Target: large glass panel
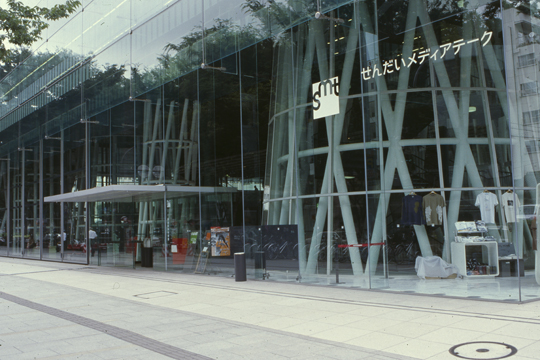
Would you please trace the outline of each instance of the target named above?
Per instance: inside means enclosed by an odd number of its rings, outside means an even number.
[[[90,57],[94,56],[102,51],[111,43],[115,41],[130,30],[130,0],[123,0],[112,2],[98,0],[90,3],[86,6],[82,15],[83,37],[82,35],[83,47],[83,53],[85,57]]]
[[[206,233],[200,231],[201,224],[200,220],[199,191],[195,187],[199,184],[198,175],[199,170],[198,153],[198,128],[199,104],[197,100],[197,87],[192,85],[197,83],[197,74],[193,73],[167,84],[163,87],[164,105],[163,125],[164,131],[162,138],[156,137],[154,142],[159,150],[159,157],[154,160],[154,171],[159,177],[159,181],[169,184],[184,186],[183,190],[174,191],[172,187],[168,188],[166,204],[166,232],[168,255],[166,259],[166,270],[193,272],[196,268],[198,261],[202,261],[209,252],[203,252]],[[211,263],[206,261],[206,266]]]
[[[73,193],[87,188],[86,183],[86,162],[85,139],[86,133],[85,124],[80,123],[63,131],[63,165],[64,169],[63,176],[63,193]],[[88,246],[86,232],[86,210],[84,202],[63,203],[62,211],[64,215],[64,229],[66,233],[66,237],[70,242],[79,255],[68,256],[65,260],[86,263]]]
[[[241,79],[242,150],[243,172],[242,190],[243,194],[243,213],[237,213],[243,220],[240,226],[231,227],[231,244],[232,248],[243,247],[246,256],[249,275],[259,279],[266,275],[264,270],[272,271],[276,278],[282,278],[290,273],[291,280],[298,274],[298,232],[295,227],[280,226],[281,232],[275,227],[262,227],[263,221],[262,217],[265,162],[265,157],[268,141],[268,105],[267,100],[270,96],[271,85],[272,53],[273,48],[271,42],[264,42],[241,51],[239,60]],[[287,234],[296,236],[281,236],[287,230],[291,230]],[[266,257],[269,262],[263,262]],[[280,265],[287,265],[285,269]]]
[[[504,97],[478,87],[503,89],[501,68],[503,56],[498,50],[501,38],[494,39],[501,26],[497,16],[479,18],[475,9],[464,13],[457,7],[442,8],[421,6],[417,12],[412,2],[382,6],[379,13],[380,61],[369,55],[370,46],[366,46],[367,62],[362,71],[362,77],[367,91],[379,89],[382,103],[380,111],[389,142],[383,142],[385,161],[383,189],[405,189],[402,194],[393,192],[384,196],[384,201],[380,202],[377,217],[384,216],[385,228],[388,238],[388,255],[389,273],[401,274],[413,282],[400,284],[389,282],[388,286],[407,290],[407,286],[414,287],[418,274],[415,264],[418,254],[423,259],[433,256],[442,261],[451,261],[451,236],[461,208],[467,209],[467,202],[458,190],[451,192],[448,217],[445,204],[448,198],[443,186],[497,187],[508,183],[506,165],[508,148],[503,148],[504,141],[499,140],[507,137]],[[417,88],[438,87],[444,88],[439,92],[413,91]],[[496,4],[488,9],[495,14],[500,10]],[[369,29],[369,18],[364,17],[365,29]],[[473,86],[476,91],[462,90]],[[488,30],[482,23],[487,18]],[[386,90],[398,90],[394,95]],[[494,234],[502,229],[490,229]],[[505,225],[498,220],[500,228]],[[486,56],[486,62],[479,54]]]
[[[384,243],[382,234],[377,230],[376,217],[370,212],[378,207],[379,195],[371,195],[339,196],[339,201],[334,211],[341,214],[341,220],[336,224],[334,220],[334,229],[340,234],[333,250],[338,254],[334,258],[334,272],[340,277],[335,279],[345,286],[355,286],[365,288],[370,288],[370,278],[375,274],[384,274],[385,270],[382,266],[376,265],[374,259],[382,259],[384,254]],[[354,247],[343,247],[343,245],[354,245]],[[357,243],[361,247],[356,247]]]
[[[203,2],[204,9],[203,14],[204,39],[203,40],[203,62],[207,64],[211,64],[218,60],[230,55],[239,50],[239,39],[241,26],[239,25],[245,12],[242,8],[244,4],[243,0],[230,0],[226,2],[222,1],[209,1]]]
[[[88,146],[89,150],[90,170],[90,184],[89,188],[100,187],[110,185],[115,183],[115,179],[111,178],[112,163],[111,159],[112,155],[111,150],[113,140],[110,135],[110,126],[111,120],[110,115],[110,111],[106,111],[90,119],[90,123],[87,125],[89,134],[88,139],[90,139]]]
[[[234,208],[238,200],[236,189],[232,188],[225,188],[224,191],[217,191],[214,193],[202,193],[201,196],[201,247],[207,249],[207,254],[203,254],[208,260],[206,264],[205,272],[228,276],[234,273],[233,251],[241,252],[242,248],[241,244],[234,250],[231,245],[231,227],[241,223],[241,219],[235,220],[234,215]]]
[[[43,57],[47,55],[49,56],[46,62],[41,66],[42,76],[47,70],[47,81],[52,82],[69,71],[83,59],[84,50],[83,49],[83,18],[88,13],[84,12],[79,14],[71,21],[67,22],[53,34],[53,32],[44,44],[35,50],[34,56],[38,56]],[[49,24],[53,27],[58,25],[56,21]],[[84,39],[87,40],[85,34]]]
[[[153,172],[154,162],[160,157],[155,154],[156,145],[160,143],[154,144],[153,139],[158,139],[162,128],[161,89],[157,89],[147,94],[142,98],[136,99],[133,104],[134,108],[134,118],[131,122],[126,118],[126,124],[134,123],[134,136],[133,161],[135,169],[135,183],[141,185],[150,185],[154,183],[154,175],[157,174],[158,181],[162,172],[159,167]],[[149,210],[154,207],[151,199],[142,199],[132,206],[136,209],[133,219],[126,219],[133,224],[135,235],[128,236],[132,239],[131,245],[128,247],[128,251],[135,255],[135,261],[147,267],[152,266],[153,252],[153,243],[152,239],[154,228],[158,228],[156,223],[154,213]],[[132,157],[127,151],[126,153],[128,158]],[[156,246],[162,246],[162,244],[156,242]],[[160,240],[164,241],[163,236]]]
[[[153,1],[149,3],[144,0],[130,0],[131,6],[131,26],[134,27],[142,23],[146,20],[151,16],[155,14],[160,10],[166,5],[168,5],[171,1],[163,0],[159,0]],[[191,2],[189,1],[182,1],[185,2]]]
[[[129,180],[128,172],[135,175],[135,183],[142,185],[169,184],[167,194],[161,193],[150,199],[144,198],[135,198],[133,205],[137,212],[123,221],[130,221],[136,229],[136,237],[132,236],[131,245],[127,246],[127,251],[132,251],[131,247],[135,248],[135,258],[143,267],[150,266],[160,270],[193,271],[202,249],[202,242],[206,235],[200,232],[199,188],[188,189],[198,185],[199,162],[198,157],[198,135],[199,103],[197,99],[197,87],[192,85],[197,82],[197,74],[194,73],[148,93],[134,101],[135,113],[134,123],[135,129],[135,143],[128,149],[130,136],[123,130],[119,135],[125,136],[125,149],[121,151],[128,160],[119,161],[124,169],[124,180]],[[154,262],[148,263],[145,253],[152,250]],[[127,116],[124,122],[129,123]]]
[[[126,102],[117,106],[110,110],[110,156],[111,168],[110,175],[112,184],[136,184],[136,152],[134,112],[134,106],[133,102]]]
[[[538,275],[538,269],[540,265],[538,247],[538,235],[537,218],[535,210],[539,203],[537,197],[538,191],[531,187],[523,189],[516,189],[515,193],[509,191],[503,195],[502,204],[501,204],[504,209],[505,218],[510,232],[509,234],[511,244],[504,244],[511,250],[506,253],[499,254],[500,260],[500,271],[502,276],[523,276],[520,280],[522,300],[538,299],[540,297],[538,293],[538,282],[540,278]],[[513,252],[516,256],[511,256]]]
[[[539,299],[538,284],[540,284],[540,251],[538,251],[538,233],[537,220],[540,189],[538,185],[540,177],[539,147],[540,131],[540,99],[538,91],[538,40],[539,32],[537,14],[527,3],[523,8],[508,6],[502,12],[505,25],[504,29],[507,88],[506,95],[509,101],[508,105],[497,96],[490,96],[490,105],[499,108],[507,118],[512,143],[505,142],[497,147],[497,153],[501,175],[507,185],[508,172],[511,172],[513,184],[502,196],[501,206],[508,229],[509,240],[512,244],[507,244],[509,250],[499,251],[501,276],[510,278],[520,276],[521,300]],[[498,79],[493,77],[494,83]]]
[[[346,128],[344,128],[343,141],[342,139],[343,148],[350,149],[349,151],[341,151],[341,158],[348,192],[363,191],[367,188],[375,190],[380,188],[380,175],[378,157],[378,149],[379,143],[375,141],[378,133],[377,121],[371,122],[371,119],[376,119],[376,113],[372,103],[364,103],[362,98],[350,100],[352,104],[351,114],[363,113],[363,118],[352,116],[348,119]],[[369,111],[373,111],[372,116],[369,115]],[[366,108],[366,112],[361,110]]]
[[[202,32],[201,28],[202,18],[202,1],[190,0],[186,1],[178,1],[163,12],[133,30],[131,37],[132,89],[130,94],[135,97],[164,83],[186,74],[200,67],[202,62]],[[133,16],[136,21],[138,11],[146,11],[147,4],[135,2],[134,6],[137,10]]]
[[[300,273],[302,282],[327,282],[327,276],[331,274],[332,268],[332,261],[328,262],[328,244],[332,250],[333,242],[337,240],[337,235],[328,229],[326,220],[329,206],[333,197],[328,197],[310,198],[302,199],[300,204],[302,205],[301,211],[303,216],[300,220],[300,225],[305,228],[305,248],[299,245]]]
[[[50,100],[47,105],[47,113],[48,121],[41,125],[43,140],[43,197],[78,191],[86,188],[85,181],[85,154],[84,145],[85,141],[84,126],[80,123],[82,108],[80,104],[81,98],[81,90],[78,81],[71,76],[53,85],[47,95]],[[43,242],[42,259],[86,263],[86,247],[84,221],[84,204],[79,206],[71,203],[44,202],[43,207]],[[74,124],[79,124],[63,131]]]
[[[127,101],[130,95],[130,80],[131,76],[130,59],[130,36],[125,36],[93,58],[92,60],[84,65],[88,75],[83,84],[86,109],[86,116],[90,117],[100,113],[106,109],[109,109],[118,104]]]
[[[0,226],[0,256],[6,256],[8,253],[8,241],[9,219],[9,209],[8,209],[10,202],[9,200],[10,188],[9,168],[10,166],[8,158],[4,158],[4,159],[0,161],[0,188],[3,189],[0,193],[0,217],[1,221]]]
[[[67,24],[69,22],[80,23],[83,9],[87,4],[94,0],[81,0],[81,6],[76,9],[76,12],[67,18],[57,20],[49,23],[49,25],[42,34],[43,40],[51,37]],[[38,6],[49,7],[49,8],[60,2],[56,0],[40,0]],[[40,40],[35,44],[40,46]]]
[[[393,193],[389,203],[394,204],[393,197],[402,198],[401,219],[388,225],[387,276],[372,276],[372,286],[385,288],[395,291],[475,298],[514,301],[519,299],[516,279],[503,271],[505,259],[515,256],[515,245],[506,238],[513,230],[499,215],[504,209],[499,207],[499,198],[504,200],[506,195],[485,191],[452,191],[449,200],[444,201],[448,193],[434,194],[408,194],[404,196]],[[448,219],[456,219],[451,224]]]
[[[240,77],[229,69],[222,71],[208,69],[198,71],[199,81],[199,97],[200,105],[199,110],[200,178],[200,184],[205,192],[201,196],[201,231],[211,243],[212,251],[211,256],[215,271],[230,274],[233,270],[233,258],[230,250],[222,252],[217,251],[216,243],[221,237],[217,235],[221,231],[230,231],[229,227],[243,225],[242,200],[241,194],[243,173],[241,152],[242,146],[240,90]],[[227,60],[231,63],[238,63],[237,53]],[[216,84],[228,84],[220,87]]]
[[[23,169],[21,165],[21,159],[22,157],[20,152],[16,152],[12,158],[13,169],[12,176],[11,196],[12,202],[11,216],[12,226],[11,224],[12,232],[12,239],[10,239],[10,244],[9,254],[12,256],[22,256],[24,247],[23,238],[23,231],[24,225],[22,222],[23,214],[22,210],[23,188],[22,183]]]
[[[167,194],[167,243],[170,244],[169,255],[167,258],[167,271],[178,271],[193,272],[197,270],[197,265],[200,261],[204,262],[208,258],[208,254],[203,252],[206,239],[200,232],[199,210],[199,193],[172,192],[170,190]],[[229,240],[232,242],[232,230]],[[203,272],[207,269],[198,268]],[[241,251],[241,247],[235,251]],[[208,260],[204,263],[208,266]]]
[[[76,21],[69,22],[52,37],[46,41],[32,52],[28,49],[21,49],[20,60],[21,64],[3,78],[0,84],[3,97],[0,113],[3,117],[2,124],[6,127],[20,120],[25,116],[38,110],[54,99],[49,96],[45,96],[36,102],[36,96],[39,92],[46,93],[53,93],[47,88],[53,86],[63,76],[74,69],[81,59],[81,25]],[[25,107],[24,111],[13,111],[16,107],[21,105]],[[61,96],[71,88],[66,87],[56,96]]]
[[[104,201],[88,203],[88,209],[90,221],[89,227],[90,251],[90,263],[105,266],[113,266],[122,267],[126,266],[133,267],[135,256],[132,245],[134,233],[134,229],[137,224],[131,221],[136,218],[136,207],[134,203],[128,202],[111,202]],[[161,227],[162,223],[154,220],[150,226],[157,236]]]
[[[149,213],[143,222],[139,221],[139,227],[138,238],[143,240],[142,258],[141,265],[145,267],[145,253],[148,249],[149,241],[152,249],[152,264],[154,269],[164,271],[168,270],[168,266],[173,254],[170,240],[166,232],[167,228],[166,223],[167,221],[165,204],[164,200],[157,200],[153,201],[148,201],[140,204],[140,206],[144,206],[143,211]]]
[[[448,225],[452,239],[450,246],[451,263],[456,267],[460,275],[466,278],[466,284],[473,282],[478,286],[466,286],[458,282],[457,286],[444,292],[447,296],[454,292],[457,296],[512,301],[519,301],[519,294],[517,272],[512,275],[505,270],[505,262],[517,261],[516,249],[519,248],[512,239],[512,235],[517,229],[512,222],[508,222],[505,214],[508,210],[508,200],[514,201],[513,191],[485,191],[453,191],[448,202]],[[455,222],[450,223],[453,218]]]
[[[369,287],[368,278],[363,275],[368,274],[368,229],[373,230],[373,218],[368,224],[366,195],[354,196],[341,195],[330,197],[332,217],[332,231],[327,230],[327,221],[328,212],[324,211],[321,216],[319,209],[328,208],[328,197],[302,199],[302,209],[303,217],[300,225],[306,228],[305,252],[307,252],[305,260],[300,260],[301,282],[315,282],[325,284],[339,284],[345,286]],[[303,248],[299,246],[299,252]]]
[[[18,150],[21,154],[21,191],[22,195],[21,202],[21,242],[23,249],[23,256],[38,259],[40,258],[40,244],[45,242],[41,235],[43,231],[40,220],[40,166],[41,160],[40,155],[42,150],[39,141],[40,132],[39,123],[39,115],[43,116],[43,111],[37,111],[19,123],[21,132],[20,143]]]
[[[418,278],[415,266],[417,257],[431,257],[436,256],[440,259],[447,257],[444,250],[445,242],[445,229],[446,209],[444,195],[435,191],[423,192],[416,188],[414,191],[406,192],[402,194],[398,193],[385,194],[389,203],[386,218],[387,259],[385,264],[384,258],[379,260],[387,267],[386,280],[382,283],[390,289],[398,290],[406,290],[408,286],[413,285]],[[396,281],[392,281],[395,277]]]
[[[135,113],[135,132],[136,136],[135,151],[135,163],[137,167],[137,183],[143,185],[150,185],[158,182],[162,172],[159,164],[161,160],[159,153],[161,146],[158,149],[158,154],[156,154],[156,146],[162,144],[163,136],[163,125],[162,92],[160,88],[148,93],[142,98],[136,99],[135,104],[136,108]]]
[[[4,168],[1,177],[3,185],[4,183],[3,190],[4,208],[2,221],[2,225],[0,229],[3,235],[3,239],[0,251],[1,255],[9,255],[13,241],[13,233],[12,228],[13,224],[12,219],[12,214],[14,207],[12,197],[14,194],[12,187],[12,183],[14,178],[15,170],[14,162],[16,158],[17,140],[18,140],[16,134],[18,130],[15,126],[3,131],[2,136],[7,136],[2,138],[2,143],[0,147],[1,160],[0,161],[0,169]]]
[[[148,218],[153,219],[155,214],[148,212],[147,202],[138,203],[131,198],[127,201],[118,202],[100,201],[88,204],[88,215],[90,219],[89,245],[90,253],[90,262],[100,265],[115,266],[133,266],[134,262],[141,259],[142,248],[136,245],[137,235],[136,230],[140,223],[145,228],[140,230],[145,233],[140,239],[152,239],[151,234],[147,230],[155,231],[156,235],[163,230],[163,220],[158,224],[154,219],[150,225]],[[89,180],[91,188],[137,183],[137,153],[135,135],[137,126],[133,114],[134,104],[130,101],[92,117],[88,126],[91,140],[89,146],[90,176]],[[161,106],[155,106],[156,127],[162,128]],[[144,143],[145,150],[159,146],[158,152],[162,149],[162,137],[156,144]],[[156,170],[151,172],[151,176],[159,178],[160,171]],[[139,212],[142,203],[142,210],[146,212],[146,217]],[[145,183],[149,175],[147,170],[145,176]],[[146,120],[150,120],[148,110]]]
[[[66,251],[70,242],[66,234],[62,237],[62,203],[43,203],[43,216],[44,222],[43,246],[42,259],[57,260],[61,258],[62,251]],[[52,133],[47,135],[47,139],[43,139],[43,193],[44,197],[62,193],[61,188],[62,146],[61,141],[61,133],[57,134]]]

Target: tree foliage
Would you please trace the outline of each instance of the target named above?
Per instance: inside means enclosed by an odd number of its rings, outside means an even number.
[[[505,9],[515,8],[520,13],[540,18],[540,0],[505,0],[502,2]]]
[[[36,6],[32,7],[26,6],[22,2],[14,0],[7,0],[7,8],[0,8],[0,62],[5,63],[10,63],[16,57],[20,55],[13,47],[28,46],[40,38],[42,33],[49,25],[49,21],[55,21],[68,16],[74,12],[81,5],[80,1],[74,0],[68,0],[63,4],[59,4],[49,8]]]

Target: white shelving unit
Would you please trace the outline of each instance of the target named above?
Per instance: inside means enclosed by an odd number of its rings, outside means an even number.
[[[457,266],[461,275],[468,277],[476,277],[499,276],[498,251],[497,241],[481,241],[479,242],[452,242],[451,244],[452,260],[453,264]],[[495,273],[491,270],[489,274],[475,275],[467,275],[467,263],[469,259],[467,256],[468,250],[471,250],[471,247],[477,247],[482,256],[481,259],[478,260],[488,265],[490,269],[496,269]]]

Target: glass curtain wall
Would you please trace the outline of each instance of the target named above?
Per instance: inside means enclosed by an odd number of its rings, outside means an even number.
[[[1,108],[0,181],[5,192],[0,195],[0,254],[116,266],[134,266],[139,261],[160,270],[233,275],[233,253],[245,251],[251,278],[320,283],[456,296],[519,300],[538,297],[536,227],[539,114],[538,89],[538,13],[524,4],[485,1],[444,3],[427,0],[389,1],[314,1],[186,0],[173,2],[157,1],[150,6],[137,1],[91,2],[45,42],[36,46],[25,63],[0,82],[4,96]],[[113,185],[162,185],[165,191],[156,195],[138,195],[118,201],[43,203],[42,197]],[[433,261],[460,274],[456,280],[449,276],[417,276],[425,261]],[[313,114],[330,99],[338,110],[320,117]],[[315,20],[317,10],[326,15]],[[446,277],[442,283],[430,277]]]
[[[507,64],[508,106],[500,102],[505,114],[509,112],[511,145],[508,151],[513,160],[511,167],[504,163],[504,170],[513,173],[513,187],[503,194],[501,204],[502,218],[507,224],[510,243],[504,255],[500,270],[507,276],[520,276],[521,294],[523,300],[539,298],[538,285],[540,285],[540,267],[538,247],[538,236],[537,217],[540,200],[538,146],[540,119],[539,115],[540,103],[538,88],[540,29],[540,14],[533,4],[525,3],[521,4],[507,2],[502,13],[504,24],[505,55]]]
[[[519,264],[529,260],[521,254],[528,229],[507,216],[507,200],[515,191],[511,165],[514,160],[506,83],[503,14],[509,10],[494,2],[446,4],[413,0],[393,4],[359,2],[344,6],[327,14],[328,18],[299,25],[282,35],[285,40],[277,41],[274,57],[263,218],[267,225],[297,224],[299,240],[299,271],[303,281],[336,282],[338,275],[351,276],[351,282],[360,286],[402,291],[516,300],[520,299],[518,270]],[[312,105],[318,105],[309,85],[337,77],[339,82],[339,113],[314,120]],[[424,261],[438,261],[443,267],[448,265],[467,281],[441,283],[419,280],[418,269]],[[521,96],[530,96],[533,86],[520,86]],[[530,282],[533,274],[522,270],[520,275]],[[534,117],[532,110],[523,117],[531,124]],[[521,58],[523,66],[531,66],[532,60]],[[521,138],[515,143],[526,144]],[[473,281],[480,286],[471,287]]]

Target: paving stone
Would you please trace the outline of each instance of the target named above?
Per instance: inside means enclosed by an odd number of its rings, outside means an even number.
[[[383,346],[385,337],[422,337],[422,319],[435,318],[440,320],[434,325],[439,329],[461,331],[451,324],[466,323],[474,310],[482,339],[490,334],[481,330],[482,321],[488,321],[490,305],[472,307],[468,314],[464,302],[440,301],[428,304],[433,299],[416,297],[411,302],[406,295],[382,294],[333,289],[330,297],[328,288],[253,281],[237,285],[229,279],[154,272],[141,272],[135,270],[79,267],[85,271],[65,270],[67,264],[36,264],[23,261],[17,263],[18,271],[27,268],[26,275],[7,275],[3,262],[13,260],[0,258],[0,275],[2,279],[0,298],[0,345],[8,339],[19,342],[21,350],[14,347],[0,348],[0,359],[8,358],[1,352],[14,351],[21,356],[50,351],[58,353],[53,359],[194,359],[363,359],[386,360],[408,359],[404,354],[390,353]],[[540,320],[534,319],[539,309],[527,304],[528,313],[521,312],[515,326],[496,327],[517,329],[521,321],[533,321],[527,328],[529,333],[522,336],[527,344],[540,345],[531,335],[540,328]],[[134,295],[159,291],[177,293],[166,297],[143,299]],[[504,310],[513,309],[517,305],[497,304],[492,316],[506,316]],[[372,341],[361,341],[371,326],[378,332]],[[344,343],[351,330],[357,336],[350,344]],[[417,331],[407,332],[407,323],[413,323]],[[320,339],[307,335],[310,329],[320,335]],[[438,332],[430,328],[429,333],[436,341]],[[507,320],[496,318],[498,322],[512,323],[509,315]],[[53,278],[49,269],[57,267]],[[391,314],[400,314],[400,318],[394,318]],[[113,290],[114,283],[121,286]],[[78,267],[69,263],[70,268]]]

